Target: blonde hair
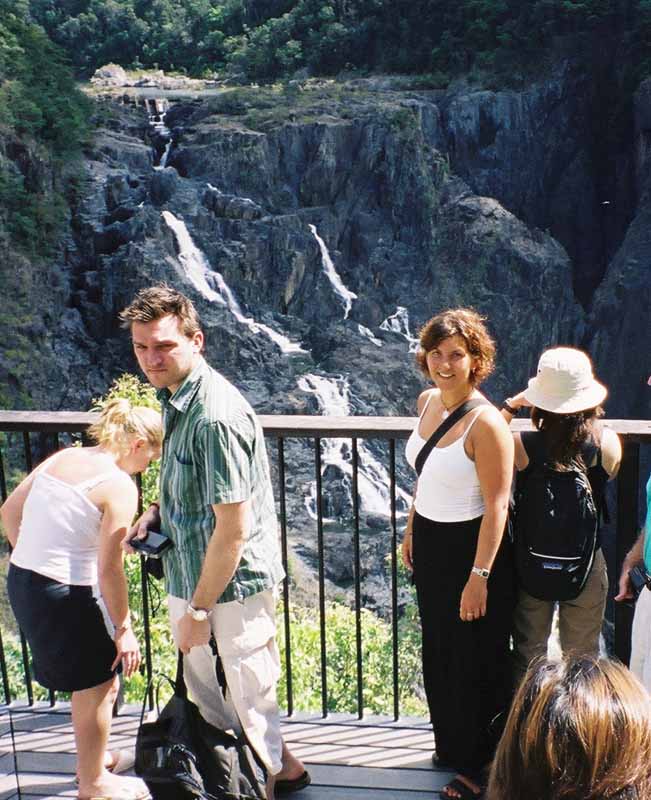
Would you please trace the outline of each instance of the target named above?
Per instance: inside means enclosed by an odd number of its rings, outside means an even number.
[[[126,398],[114,398],[106,403],[101,411],[99,419],[88,428],[88,435],[97,443],[116,453],[124,453],[128,451],[134,436],[147,441],[151,446],[161,447],[163,437],[162,422],[160,413],[151,408],[143,406],[133,406]]]
[[[631,672],[619,663],[601,658],[575,657],[557,661],[539,660],[530,667],[516,695],[492,766],[486,800],[530,800],[535,797],[550,800],[640,800],[651,797],[651,698]]]

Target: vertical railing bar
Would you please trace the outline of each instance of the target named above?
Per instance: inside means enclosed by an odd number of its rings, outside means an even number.
[[[60,446],[60,438],[58,432],[53,432],[50,437],[52,447],[48,447],[46,443],[46,452],[42,454],[44,458],[46,458],[53,453],[59,450]],[[57,701],[56,692],[50,689],[48,693],[50,707],[54,707]]]
[[[6,705],[11,702],[11,696],[9,682],[8,672],[5,655],[4,645],[2,636],[2,632],[0,629],[0,669],[5,700]],[[7,499],[7,488],[4,465],[3,453],[0,449],[0,501],[3,502]]]
[[[7,487],[3,455],[1,450],[0,453],[0,499],[3,503],[6,499],[8,494],[7,491]]]
[[[8,673],[2,634],[2,630],[0,628],[0,666],[5,702],[8,706],[11,702],[11,696]]]
[[[33,706],[34,700],[33,689],[29,659],[29,653],[26,640],[21,630],[19,633],[25,683],[28,699],[28,704]],[[28,474],[33,470],[33,463],[30,438],[28,430],[23,430],[23,439],[25,463]]]
[[[620,575],[624,559],[635,541],[637,534],[639,504],[638,500],[639,482],[639,466],[640,448],[638,443],[624,440],[622,460],[617,479],[617,517],[616,540],[616,576]],[[615,629],[614,634],[614,644],[615,654],[624,664],[629,665],[630,658],[633,609],[622,603],[615,603],[614,616]]]
[[[361,612],[361,576],[360,551],[359,494],[358,478],[359,466],[359,455],[357,438],[352,438],[352,493],[354,524],[354,570],[355,592],[355,621],[357,668],[357,705],[358,719],[362,719],[364,715],[363,680],[363,650]]]
[[[322,715],[325,719],[328,715],[327,665],[326,636],[325,580],[324,549],[323,524],[322,489],[321,466],[321,437],[315,437],[315,456],[317,515],[318,568],[319,598],[320,628],[321,668]]]
[[[26,690],[27,690],[28,702],[30,706],[34,703],[33,689],[29,661],[29,653],[26,641],[22,631],[19,632],[24,674]]]
[[[150,711],[154,708],[154,692],[152,683],[153,667],[152,659],[151,638],[150,619],[149,610],[150,606],[149,599],[149,588],[146,568],[145,557],[141,555],[140,560],[141,593],[145,646],[145,667],[148,690],[147,699]],[[142,476],[140,473],[136,475],[136,483],[138,490],[138,517],[143,513]]]
[[[290,608],[289,585],[290,580],[288,558],[286,492],[284,441],[283,437],[278,437],[277,441],[278,459],[280,516],[282,559],[286,576],[283,585],[283,608],[285,651],[285,667],[287,694],[287,712],[290,718],[293,714],[293,693],[291,651]]]
[[[33,463],[31,450],[31,446],[29,434],[28,430],[23,430],[23,439],[25,459],[26,468],[28,473],[32,472],[33,467]]]
[[[400,715],[399,676],[398,631],[398,604],[397,545],[396,484],[396,445],[395,438],[390,438],[390,491],[391,513],[391,587],[392,609],[392,654],[394,720],[398,720]]]

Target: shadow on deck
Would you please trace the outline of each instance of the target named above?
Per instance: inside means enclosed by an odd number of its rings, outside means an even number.
[[[312,776],[312,786],[294,795],[299,800],[432,800],[433,795],[450,777],[449,773],[433,769],[431,764],[432,736],[428,724],[421,720],[388,721],[378,718],[361,721],[340,714],[324,719],[303,714],[283,719],[283,733],[292,751],[306,763]],[[0,707],[0,800],[58,798],[76,798],[76,788],[72,780],[75,768],[74,744],[68,703],[60,703],[54,710],[45,704],[32,707],[12,705],[12,713],[17,753],[19,792],[15,772],[7,707]],[[139,710],[127,706],[113,723],[111,747],[133,747],[138,724]]]

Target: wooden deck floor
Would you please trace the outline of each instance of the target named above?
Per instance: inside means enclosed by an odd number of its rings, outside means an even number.
[[[293,752],[304,760],[312,776],[312,786],[292,796],[302,800],[430,800],[449,778],[449,773],[433,769],[431,763],[432,737],[427,724],[419,720],[390,722],[376,718],[362,722],[338,715],[327,720],[303,715],[283,721],[283,733]],[[72,780],[75,762],[71,722],[67,704],[62,704],[55,710],[44,705],[33,709],[15,707],[12,712],[17,752],[19,795],[14,765],[7,708],[0,706],[0,800],[58,798],[76,798],[76,789]],[[138,721],[136,710],[132,709],[114,720],[111,744],[118,747],[133,747]]]

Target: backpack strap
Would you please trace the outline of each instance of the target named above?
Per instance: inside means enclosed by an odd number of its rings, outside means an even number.
[[[481,398],[467,401],[460,406],[441,423],[431,435],[416,457],[415,464],[415,469],[419,477],[426,460],[432,450],[444,435],[461,419],[470,411],[482,405],[491,405],[488,400]]]

